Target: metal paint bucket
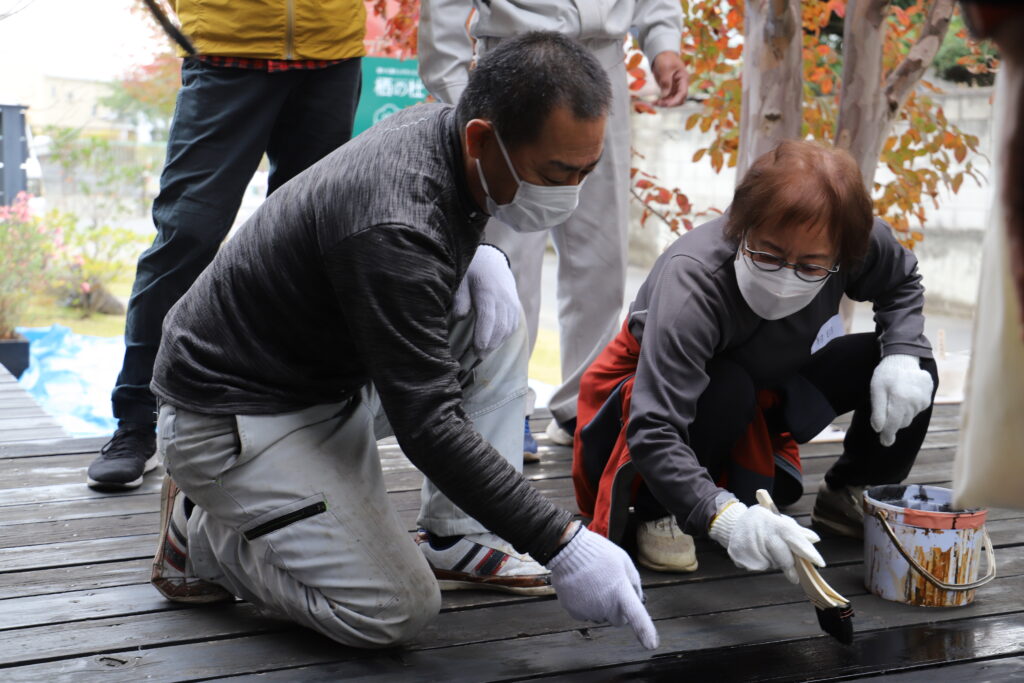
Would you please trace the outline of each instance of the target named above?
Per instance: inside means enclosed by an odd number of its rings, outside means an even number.
[[[973,602],[976,589],[995,578],[996,570],[993,547],[984,525],[987,511],[983,509],[956,510],[952,508],[952,490],[940,487],[923,485],[889,485],[870,488],[864,492],[865,587],[873,593],[885,599],[920,606],[962,606]],[[986,553],[988,572],[984,578],[978,579],[981,556],[979,540]]]

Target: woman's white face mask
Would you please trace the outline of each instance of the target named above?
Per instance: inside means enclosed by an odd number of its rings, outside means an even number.
[[[776,271],[765,271],[757,268],[750,256],[743,253],[741,246],[735,266],[736,279],[741,293],[748,306],[760,317],[769,320],[777,320],[793,314],[804,308],[813,300],[828,278],[815,282],[809,282],[799,279],[792,269],[784,267]]]
[[[517,190],[511,201],[506,204],[497,204],[492,198],[478,158],[475,160],[480,180],[485,194],[486,208],[489,214],[518,232],[535,232],[552,228],[566,221],[572,214],[578,205],[582,181],[577,185],[557,186],[540,186],[523,181],[517,174],[497,129],[495,129],[495,136],[509,171],[518,184]]]

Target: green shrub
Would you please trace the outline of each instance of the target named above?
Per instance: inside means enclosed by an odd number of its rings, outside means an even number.
[[[60,237],[60,226],[32,215],[28,205],[29,195],[21,191],[11,206],[0,206],[0,340],[14,337],[14,327],[18,325],[28,305],[30,297],[45,288],[49,271],[53,265],[56,250]]]
[[[52,282],[63,305],[81,309],[86,316],[96,311],[115,312],[107,309],[112,299],[107,286],[131,268],[140,253],[148,244],[148,239],[130,230],[103,225],[90,227],[81,227],[76,217],[70,214],[62,214],[63,242],[56,276]]]

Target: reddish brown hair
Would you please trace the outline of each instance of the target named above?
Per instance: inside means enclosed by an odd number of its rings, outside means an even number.
[[[859,169],[851,155],[844,150],[828,147],[809,141],[786,140],[757,159],[744,176],[736,190],[729,211],[725,232],[726,236],[738,242],[747,234],[764,226],[816,227],[827,231],[844,270],[864,259],[873,222],[872,203],[865,189]]]

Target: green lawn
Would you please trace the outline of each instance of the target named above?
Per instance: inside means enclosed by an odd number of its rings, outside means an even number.
[[[23,319],[19,322],[19,326],[32,327],[45,327],[55,323],[68,327],[77,334],[106,337],[123,335],[125,322],[125,315],[108,315],[95,313],[83,318],[81,310],[60,305],[54,295],[38,295],[32,301]],[[109,284],[109,289],[124,301],[130,293],[134,275],[134,270]]]
[[[529,363],[528,377],[556,386],[561,383],[560,360],[560,345],[558,332],[553,330],[539,329],[537,341]]]

